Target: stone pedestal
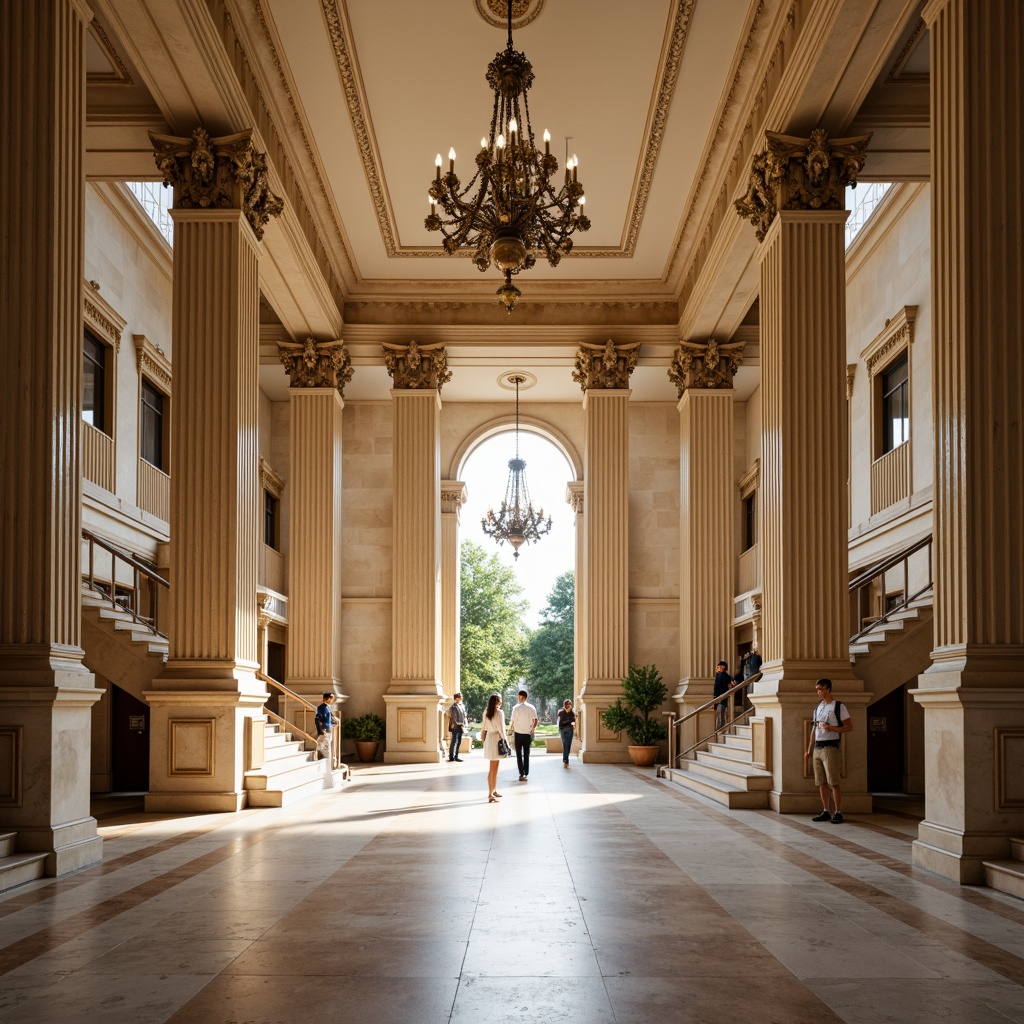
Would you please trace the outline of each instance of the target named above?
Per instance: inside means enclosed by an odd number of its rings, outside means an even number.
[[[982,860],[1009,858],[1010,838],[1024,834],[1024,787],[1020,781],[1024,749],[1024,603],[1024,545],[1020,526],[1024,495],[1021,455],[1024,443],[1020,406],[1024,385],[1024,269],[1021,264],[1019,226],[1024,215],[1024,183],[1019,155],[1024,147],[1024,129],[1018,116],[1024,87],[1019,44],[1024,35],[1024,8],[1008,0],[931,0],[924,8],[931,49],[933,371],[935,406],[934,647],[931,667],[920,676],[914,696],[925,711],[925,815],[913,853],[915,864],[962,883],[984,882]]]
[[[0,435],[0,493],[4,510],[0,526],[0,810],[0,831],[16,830],[18,851],[47,852],[46,873],[61,874],[101,860],[103,846],[90,813],[90,755],[91,709],[102,693],[82,663],[80,598],[83,267],[84,223],[85,25],[92,16],[86,5],[68,0],[0,5],[0,102],[6,135],[0,154],[4,191],[0,204],[0,241],[6,257],[0,288],[0,406],[5,426]]]

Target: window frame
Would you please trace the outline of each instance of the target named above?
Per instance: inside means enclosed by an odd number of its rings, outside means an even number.
[[[259,476],[260,484],[263,494],[263,543],[278,553],[282,553],[281,535],[281,501],[285,485],[283,480],[272,468],[267,460],[261,455],[259,459]],[[273,544],[267,538],[267,520],[268,502],[273,502]]]
[[[83,375],[81,401],[82,421],[116,441],[117,415],[117,404],[118,358],[122,334],[127,322],[99,293],[100,287],[97,281],[85,281],[83,289],[82,328]],[[84,377],[85,346],[87,337],[104,349],[103,387],[103,426],[99,427],[85,418]]]
[[[913,370],[912,347],[918,306],[904,306],[891,318],[886,321],[884,329],[861,354],[867,368],[871,394],[871,458],[874,462],[910,441],[913,435]],[[886,376],[902,359],[906,360],[906,379],[904,383],[906,396],[906,435],[902,441],[889,448],[885,447],[886,432],[885,425],[885,382]]]

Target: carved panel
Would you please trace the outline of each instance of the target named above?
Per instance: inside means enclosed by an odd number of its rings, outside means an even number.
[[[23,750],[23,726],[0,726],[0,807],[21,807],[23,796],[23,776],[22,772]]]
[[[399,707],[397,711],[397,720],[398,742],[424,743],[427,741],[426,712],[425,708]]]
[[[750,719],[752,744],[752,755],[751,759],[753,766],[768,771],[772,771],[772,732],[773,721],[771,717],[755,718]]]
[[[994,731],[994,765],[995,811],[1020,811],[1024,806],[1024,777],[1019,768],[1024,762],[1024,727],[996,727]]]
[[[213,777],[215,773],[215,741],[216,719],[171,719],[168,723],[168,772],[170,777]]]

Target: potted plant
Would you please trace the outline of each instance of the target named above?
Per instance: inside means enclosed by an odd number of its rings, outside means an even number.
[[[659,709],[667,697],[667,689],[657,668],[653,665],[638,667],[630,664],[628,675],[622,681],[623,694],[615,703],[603,712],[601,718],[604,726],[617,733],[625,732],[630,742],[628,749],[631,758],[637,766],[649,766],[654,764],[659,752],[659,742],[668,736],[665,724],[650,715]]]
[[[363,715],[343,720],[343,737],[354,741],[358,757],[361,762],[371,762],[375,760],[380,742],[383,740],[385,732],[385,721],[378,714],[368,713]]]

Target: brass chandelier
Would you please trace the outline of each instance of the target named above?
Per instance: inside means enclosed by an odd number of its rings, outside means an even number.
[[[495,539],[499,545],[506,541],[514,548],[514,560],[519,558],[519,549],[524,543],[535,542],[550,531],[552,524],[551,516],[545,518],[543,509],[534,510],[530,500],[525,474],[526,462],[519,457],[519,386],[527,380],[523,375],[512,374],[505,378],[509,383],[514,383],[516,390],[516,457],[508,461],[509,473],[505,497],[497,514],[490,508],[482,521],[482,527],[485,534]]]
[[[464,188],[455,172],[455,150],[450,148],[448,171],[442,175],[442,156],[437,154],[435,177],[429,188],[431,211],[424,224],[428,231],[442,231],[444,251],[451,254],[468,247],[476,249],[472,260],[483,273],[493,263],[504,275],[504,282],[496,293],[510,314],[522,292],[512,283],[512,276],[535,266],[536,252],[541,250],[552,267],[573,249],[572,234],[590,229],[590,219],[584,214],[585,194],[577,178],[578,161],[575,155],[568,159],[561,185],[551,183],[559,163],[550,150],[550,133],[543,131],[544,152],[537,149],[526,96],[534,80],[532,66],[523,53],[512,48],[512,0],[508,0],[508,44],[488,65],[486,80],[494,92],[493,113],[488,138],[482,138],[473,177]]]

